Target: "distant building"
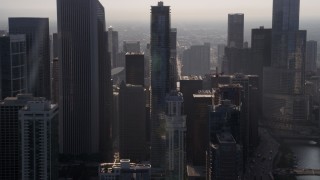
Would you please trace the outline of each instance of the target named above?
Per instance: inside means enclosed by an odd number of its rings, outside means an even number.
[[[224,74],[232,74],[237,73],[250,74],[250,71],[252,67],[251,64],[252,61],[254,61],[251,57],[251,48],[240,48],[230,47],[226,47],[225,50],[225,54],[223,67],[222,67]]]
[[[185,141],[186,135],[186,117],[183,113],[183,97],[182,93],[176,91],[172,91],[166,96],[167,106],[167,112],[165,117],[166,121],[166,151],[167,163],[166,167],[167,171],[167,178],[171,179],[180,180],[185,180],[186,158],[186,145]]]
[[[202,75],[209,74],[210,72],[210,43],[204,43],[204,45],[194,45],[192,46],[188,49],[183,52],[182,63],[182,75],[186,76],[191,75]]]
[[[18,94],[25,93],[27,92],[27,74],[26,43],[26,39],[25,35],[10,35],[8,36],[4,36],[0,37],[0,95],[0,99],[4,99],[7,97],[14,97]]]
[[[128,53],[141,53],[140,46],[140,41],[124,41],[123,44],[123,52]]]
[[[9,20],[9,31],[10,35],[19,34],[25,34],[26,42],[26,48],[27,74],[27,93],[32,93],[36,97],[44,97],[49,100],[51,95],[50,76],[50,50],[49,27],[49,18],[20,18],[10,17]]]
[[[241,49],[243,48],[244,40],[244,14],[239,13],[237,14],[228,14],[228,36],[227,47],[233,48],[237,48]]]
[[[170,63],[169,74],[170,90],[176,90],[177,88],[178,75],[177,58],[177,29],[175,28],[171,28],[170,33]]]
[[[120,67],[124,67],[119,65],[117,61],[117,55],[119,51],[119,47],[118,32],[113,30],[112,26],[111,28],[110,26],[108,29],[108,52],[110,53],[111,65],[112,68]]]
[[[0,102],[0,144],[4,144],[0,148],[0,179],[21,179],[21,167],[22,162],[20,156],[21,158],[21,134],[19,122],[19,110],[23,108],[27,103],[29,101],[41,100],[41,98],[35,98],[29,94],[21,94],[16,97],[7,97],[4,101]]]
[[[308,75],[315,74],[317,71],[317,51],[318,53],[317,45],[317,41],[307,41],[306,48],[306,68],[305,66],[306,75]]]
[[[127,84],[138,85],[144,86],[144,80],[145,82],[144,76],[145,78],[144,71],[144,64],[145,66],[144,59],[144,55],[140,53],[134,54],[136,53],[127,53],[125,57],[126,61],[125,59],[126,82]]]
[[[119,149],[120,157],[124,159],[130,158],[136,162],[141,162],[146,161],[148,156],[147,145],[147,136],[146,129],[147,131],[146,122],[146,93],[144,87],[140,85],[133,85],[127,84],[127,85],[122,82],[120,86],[119,95]]]
[[[52,56],[54,57],[52,58],[57,58],[58,56],[58,46],[59,48],[58,41],[58,34],[57,33],[53,33],[52,40],[52,47],[53,51],[51,52],[53,52]]]
[[[58,58],[54,58],[52,62],[52,76],[51,81],[52,93],[51,98],[52,96],[52,103],[54,104],[58,104],[59,102],[59,60]]]
[[[223,73],[222,66],[223,68],[223,59],[225,55],[225,49],[226,45],[224,44],[219,44],[218,47],[217,61],[218,65],[217,63],[218,70],[219,72],[217,73]]]
[[[22,179],[57,179],[58,175],[57,169],[58,161],[58,116],[58,105],[51,105],[49,101],[43,100],[29,101],[26,106],[22,108],[19,112],[19,119],[21,127],[20,131],[21,141],[21,154],[22,168],[21,166]]]
[[[99,180],[114,180],[118,179],[123,180],[151,180],[151,165],[147,164],[139,164],[131,163],[129,159],[121,159],[120,162],[110,163],[104,163],[100,164],[99,169]]]

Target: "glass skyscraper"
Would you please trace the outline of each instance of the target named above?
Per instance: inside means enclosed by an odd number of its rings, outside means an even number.
[[[151,102],[152,105],[151,110],[151,163],[153,167],[164,167],[164,141],[162,137],[166,136],[163,128],[165,121],[164,122],[166,100],[165,102],[166,93],[169,93],[169,89],[170,49],[170,6],[164,6],[163,2],[159,2],[157,6],[152,6],[151,9],[151,87],[152,91]]]

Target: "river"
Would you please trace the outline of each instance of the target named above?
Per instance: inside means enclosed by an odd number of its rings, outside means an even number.
[[[320,145],[313,141],[301,141],[295,140],[293,141],[289,140],[291,141],[286,141],[286,142],[292,151],[297,157],[297,167],[300,168],[305,168],[320,169]],[[299,176],[298,175],[297,180],[319,180],[320,176]]]

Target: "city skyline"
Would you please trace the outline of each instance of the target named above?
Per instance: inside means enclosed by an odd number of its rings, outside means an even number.
[[[187,19],[186,23],[195,22],[205,22],[209,21],[216,22],[226,22],[228,13],[245,13],[245,21],[271,21],[272,13],[272,0],[263,0],[258,1],[254,0],[244,0],[240,1],[236,0],[231,0],[224,2],[216,0],[202,0],[201,3],[192,1],[187,1],[178,0],[174,1],[164,1],[164,3],[170,5],[174,10],[172,13],[173,18],[172,19],[173,23],[177,23]],[[56,0],[48,0],[44,1],[40,0],[30,0],[27,2],[18,2],[18,0],[3,0],[2,6],[0,8],[0,25],[6,22],[8,17],[18,17],[22,16],[27,17],[50,17],[50,24],[56,24],[57,15],[56,14]],[[108,25],[119,22],[148,22],[150,17],[148,15],[151,5],[155,4],[158,0],[146,1],[135,1],[125,0],[117,1],[101,0],[102,5],[109,9],[106,12],[107,19],[106,20]],[[301,1],[301,8],[300,12],[301,16],[301,20],[314,19],[320,19],[320,14],[317,14],[317,9],[320,5],[320,1],[316,0]]]

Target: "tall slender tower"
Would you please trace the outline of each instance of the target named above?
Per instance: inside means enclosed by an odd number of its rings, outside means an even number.
[[[264,75],[263,73],[264,80],[263,84],[264,91],[263,106],[264,115],[267,119],[279,121],[286,123],[293,121],[302,121],[307,118],[306,101],[304,94],[305,72],[305,62],[306,36],[307,32],[299,29],[299,18],[300,0],[273,0],[273,24],[272,33],[271,64],[271,68],[264,68]]]
[[[106,39],[105,17],[104,8],[98,0],[57,0],[58,20],[59,64],[60,80],[59,78],[60,97],[59,102],[61,113],[59,126],[61,134],[60,139],[60,152],[73,155],[88,154],[102,155],[105,160],[108,151],[109,133],[110,135],[109,118],[108,97],[108,85],[110,80],[108,74],[110,71],[109,61],[107,53]]]
[[[161,129],[161,125],[164,125],[165,107],[166,103],[165,99],[166,95],[169,91],[169,85],[170,53],[170,6],[164,6],[163,2],[159,2],[157,6],[152,6],[151,9],[151,83],[152,95],[151,102],[152,100],[151,115],[151,162],[153,167],[164,167],[164,141],[165,131]]]
[[[27,83],[28,93],[32,93],[36,97],[44,97],[49,100],[51,95],[50,90],[50,53],[49,28],[49,18],[9,18],[9,34],[25,34],[26,38],[26,45],[27,67]]]

